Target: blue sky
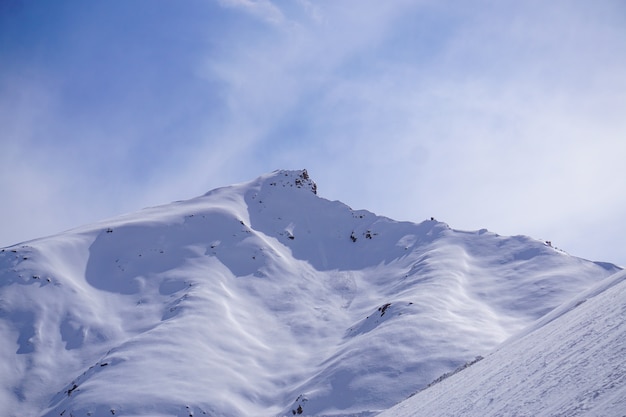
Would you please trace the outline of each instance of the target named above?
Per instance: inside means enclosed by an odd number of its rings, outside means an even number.
[[[455,228],[469,230],[484,228],[506,235],[523,234],[550,241],[573,255],[626,265],[626,163],[626,5],[621,1],[474,1],[196,0],[31,1],[7,0],[0,2],[0,199],[0,247],[146,207],[197,196],[215,187],[249,180],[275,169],[308,169],[322,196],[400,220],[420,221],[433,216]]]

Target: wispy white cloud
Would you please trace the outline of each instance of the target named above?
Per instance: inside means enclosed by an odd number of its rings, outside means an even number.
[[[265,21],[276,24],[281,23],[285,21],[285,16],[277,6],[269,0],[217,0],[223,6],[241,10]]]
[[[607,2],[600,6],[584,2],[456,3],[425,1],[297,1],[218,0],[212,8],[188,14],[179,24],[201,28],[181,43],[165,44],[184,64],[162,70],[146,57],[134,59],[154,79],[149,82],[135,76],[130,105],[120,101],[120,113],[107,124],[89,125],[90,118],[58,117],[69,111],[62,91],[42,89],[44,99],[29,98],[30,104],[16,111],[15,101],[4,100],[9,125],[15,127],[19,153],[36,150],[29,127],[50,124],[61,151],[72,152],[62,135],[92,137],[76,154],[82,163],[59,152],[58,184],[67,184],[70,170],[86,173],[83,182],[118,191],[104,206],[129,208],[197,195],[213,187],[247,179],[272,169],[307,167],[319,184],[321,195],[397,218],[417,221],[433,215],[459,228],[489,228],[504,234],[522,233],[553,240],[580,255],[610,260],[622,257],[605,246],[606,258],[583,243],[594,230],[602,230],[607,242],[626,230],[600,222],[600,218],[616,220],[626,209],[626,201],[614,191],[625,187],[626,169],[618,162],[626,153],[622,136],[626,126],[620,110],[626,107],[626,58],[618,52],[625,49],[619,2]],[[91,155],[112,137],[117,138],[109,167]],[[90,200],[65,191],[49,197],[49,206],[62,206],[63,202]],[[240,11],[270,25],[244,25],[224,9]],[[31,171],[33,184],[43,177],[43,171]],[[100,178],[92,167],[99,166]]]
[[[606,15],[587,5],[568,10],[555,6],[485,4],[483,9],[447,9],[434,6],[391,8],[369,5],[364,11],[325,5],[323,23],[299,28],[298,33],[271,45],[254,45],[259,55],[239,54],[221,73],[234,77],[232,97],[247,110],[239,113],[261,115],[256,134],[276,149],[267,158],[277,164],[307,165],[329,185],[330,195],[396,217],[416,220],[434,214],[461,228],[491,227],[504,233],[524,233],[555,236],[565,220],[575,225],[595,210],[611,211],[616,201],[607,190],[623,186],[622,175],[616,173],[616,160],[625,150],[619,138],[625,127],[615,112],[626,104],[622,95],[624,59],[612,53],[623,47],[617,20],[607,26]],[[407,26],[406,15],[414,16],[436,31],[437,50],[429,50],[430,34],[402,27],[398,36],[398,21]],[[444,19],[442,29],[428,19]]]

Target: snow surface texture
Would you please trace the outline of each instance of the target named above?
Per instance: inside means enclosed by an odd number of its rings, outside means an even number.
[[[447,416],[487,417],[494,416],[626,416],[626,323],[626,273],[620,272],[602,282],[599,286],[567,303],[511,339],[485,358],[460,372],[428,388],[384,413],[380,417]]]
[[[525,236],[505,237],[483,230],[473,232],[457,231],[434,219],[419,223],[399,222],[318,197],[316,186],[305,171],[277,171],[246,183],[214,190],[201,197],[154,208],[3,249],[0,254],[0,416],[294,416],[369,416],[391,407],[441,375],[490,350],[564,302],[620,269],[615,266],[576,258]]]

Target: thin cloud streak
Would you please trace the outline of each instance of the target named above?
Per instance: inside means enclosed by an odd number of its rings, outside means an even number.
[[[280,9],[274,5],[271,1],[267,0],[217,0],[223,6],[241,10],[270,23],[279,24],[286,19]]]

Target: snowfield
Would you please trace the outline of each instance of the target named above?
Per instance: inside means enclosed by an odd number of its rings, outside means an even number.
[[[152,208],[0,250],[0,415],[5,416],[346,416],[376,416],[443,375],[482,354],[486,359],[411,398],[390,415],[440,415],[414,411],[414,401],[437,404],[439,391],[456,379],[495,360],[493,379],[507,376],[498,352],[513,350],[518,358],[529,349],[522,344],[540,332],[548,332],[564,319],[591,309],[599,295],[543,326],[536,321],[560,305],[595,286],[621,269],[613,265],[580,259],[526,236],[503,237],[488,231],[458,231],[432,218],[421,223],[399,222],[317,196],[317,187],[305,171],[275,171],[248,183],[217,189],[197,198]],[[624,353],[623,349],[605,360],[619,372]],[[458,397],[479,414],[484,402],[472,397]],[[532,401],[556,402],[559,389]],[[544,369],[556,373],[564,365],[548,360]],[[487,354],[516,333],[522,336],[491,354]],[[611,289],[623,317],[624,296]],[[566,335],[552,332],[539,337],[565,341]],[[507,391],[492,394],[495,403],[506,402]],[[518,385],[525,381],[509,374]],[[522,404],[517,415],[526,415]],[[613,374],[603,376],[610,383]]]
[[[626,273],[620,272],[558,309],[523,332],[510,339],[482,360],[421,392],[384,413],[379,417],[446,416],[569,416],[626,416],[626,326],[624,322],[626,315]]]

